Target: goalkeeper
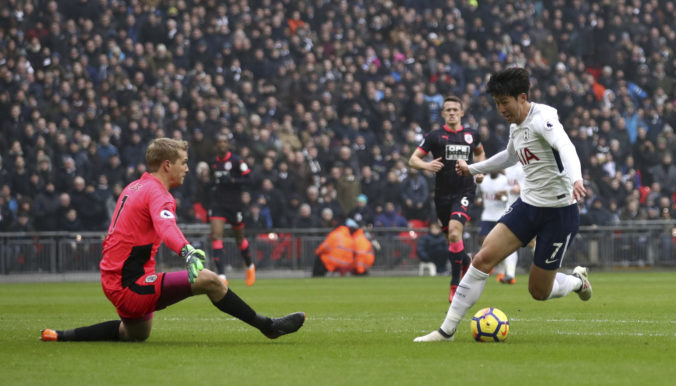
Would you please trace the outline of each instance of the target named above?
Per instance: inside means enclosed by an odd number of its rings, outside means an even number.
[[[68,330],[43,329],[40,338],[44,341],[98,341],[102,340],[145,341],[150,335],[154,311],[163,309],[193,295],[205,294],[218,309],[241,320],[258,329],[266,336],[271,339],[297,331],[303,324],[306,314],[299,312],[273,319],[257,313],[231,290],[214,272],[203,268],[205,253],[190,245],[176,224],[175,211],[177,205],[169,190],[182,184],[188,170],[187,142],[161,137],[151,142],[146,151],[146,158],[149,172],[127,186],[120,195],[103,246],[103,257],[100,264],[102,286],[105,294],[115,307],[120,319]],[[186,270],[175,272],[155,272],[155,255],[162,241],[185,260]]]

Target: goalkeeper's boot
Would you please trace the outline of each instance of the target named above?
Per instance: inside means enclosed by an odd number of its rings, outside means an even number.
[[[428,342],[449,341],[447,342],[453,341],[455,330],[450,334],[445,333],[441,328],[426,335],[414,338],[414,342]]]
[[[452,285],[450,286],[449,295],[449,303],[451,303],[456,292],[458,286],[456,285]]]
[[[58,341],[58,332],[52,329],[44,329],[42,330],[41,331],[41,340],[44,341]]]
[[[574,268],[572,275],[578,278],[583,282],[581,286],[578,290],[574,291],[577,292],[581,300],[587,301],[591,298],[592,294],[592,287],[588,278],[589,270],[585,267],[578,266]]]
[[[262,331],[264,335],[270,339],[275,339],[283,335],[295,332],[303,326],[306,316],[304,312],[297,312],[278,318],[272,318],[272,324],[269,330],[264,332]]]
[[[505,274],[501,273],[498,273],[496,276],[496,281],[500,283],[504,283],[503,280],[505,278]]]
[[[252,264],[247,268],[246,273],[246,284],[247,286],[251,286],[255,283],[256,277],[256,272],[254,264]]]

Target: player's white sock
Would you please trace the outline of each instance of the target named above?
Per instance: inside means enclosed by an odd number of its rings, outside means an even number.
[[[484,289],[489,274],[481,271],[471,265],[459,284],[455,295],[450,306],[445,319],[441,326],[442,330],[449,335],[453,334],[459,322],[470,308],[476,303]]]
[[[505,275],[506,277],[515,278],[515,274],[518,257],[518,255],[516,251],[515,251],[506,258],[503,262],[505,269]]]
[[[552,291],[551,292],[547,299],[559,298],[565,296],[569,293],[577,289],[582,285],[582,281],[578,278],[574,276],[561,273],[557,272],[553,285]]]
[[[505,268],[505,260],[504,260],[500,262],[494,267],[493,274],[498,275],[498,274],[502,274],[504,275],[506,271]]]

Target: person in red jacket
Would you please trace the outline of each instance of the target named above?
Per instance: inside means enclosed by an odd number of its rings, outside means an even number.
[[[325,276],[327,272],[338,272],[342,275],[352,271],[354,267],[354,241],[351,235],[359,229],[358,224],[353,220],[348,218],[344,225],[339,226],[329,233],[325,239],[315,251],[316,258],[313,269],[313,277]]]
[[[146,151],[146,158],[149,172],[144,173],[141,178],[130,183],[120,194],[106,238],[103,243],[103,255],[100,265],[102,287],[106,296],[116,308],[120,319],[68,330],[43,329],[40,337],[44,341],[98,341],[102,340],[145,341],[150,335],[154,311],[163,309],[193,295],[206,294],[214,306],[260,330],[266,336],[272,339],[298,330],[304,323],[305,315],[302,311],[279,318],[270,318],[257,313],[231,290],[214,272],[203,268],[205,256],[203,251],[195,248],[188,242],[176,224],[176,202],[169,190],[182,184],[188,169],[187,142],[166,138],[159,138],[151,142]],[[162,242],[184,259],[186,269],[178,272],[155,272],[155,255]]]

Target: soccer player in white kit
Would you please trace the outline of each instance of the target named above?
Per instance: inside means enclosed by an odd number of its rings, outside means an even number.
[[[487,92],[491,94],[501,115],[510,123],[510,136],[507,148],[487,160],[469,165],[461,160],[456,163],[456,171],[462,175],[486,174],[493,171],[502,170],[518,162],[522,163],[525,176],[519,199],[511,206],[488,235],[480,250],[474,257],[468,271],[459,284],[455,297],[440,328],[426,335],[415,338],[414,342],[452,341],[459,322],[480,297],[490,272],[500,261],[536,237],[537,241],[529,278],[529,292],[535,300],[545,300],[562,297],[575,290],[583,301],[591,299],[592,289],[588,279],[588,268],[576,266],[571,275],[558,272],[567,249],[578,230],[579,222],[579,211],[575,202],[585,196],[580,164],[575,148],[559,122],[556,109],[546,105],[528,101],[529,72],[522,68],[514,67],[494,73],[487,84]]]
[[[479,235],[479,241],[481,245],[488,234],[495,226],[504,213],[509,203],[508,198],[510,188],[508,177],[504,174],[498,172],[494,172],[484,177],[483,184],[479,186],[483,203],[483,208],[481,216]],[[514,252],[494,268],[498,282],[506,284],[515,284],[516,251]]]

